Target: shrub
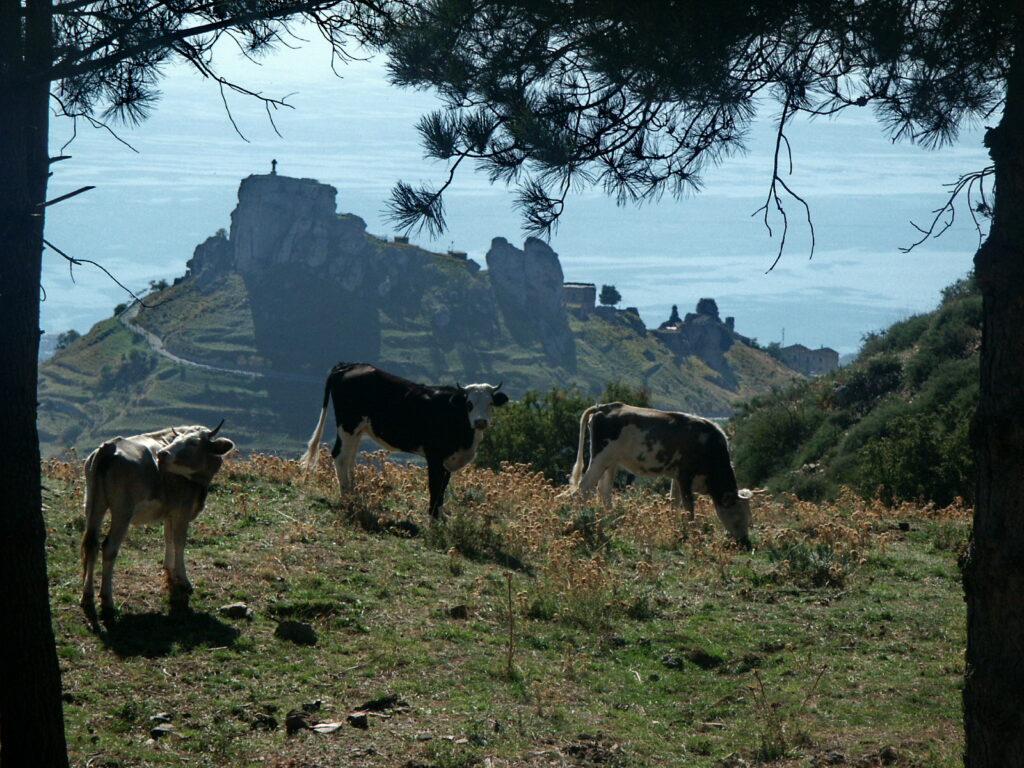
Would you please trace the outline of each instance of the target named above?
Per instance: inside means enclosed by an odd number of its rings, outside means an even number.
[[[788,390],[774,392],[770,395],[754,399],[729,423],[736,433],[732,441],[732,455],[742,482],[753,485],[762,484],[770,477],[793,467],[794,454],[807,439],[816,431],[824,417],[822,410],[801,397],[807,390],[807,386],[802,384]]]
[[[969,444],[967,419],[949,422],[938,413],[911,411],[890,420],[886,433],[866,443],[860,450],[858,490],[865,495],[877,494],[884,503],[893,504],[904,501],[930,500],[941,506],[948,506],[957,498],[972,499],[973,456]]]
[[[599,296],[599,301],[602,305],[611,306],[618,304],[621,300],[621,295],[614,285],[602,285],[602,286]]]
[[[592,399],[576,389],[562,390],[554,388],[546,392],[530,390],[521,398],[496,411],[494,422],[478,451],[476,464],[497,470],[503,462],[528,464],[555,482],[564,482],[575,460],[577,447],[580,413],[592,404]]]
[[[621,402],[625,404],[640,407],[651,407],[650,396],[650,390],[641,386],[637,387],[618,381],[608,382],[600,399],[601,403],[616,402]]]
[[[919,314],[895,323],[883,332],[867,334],[862,340],[862,345],[858,355],[862,358],[866,358],[876,355],[911,349],[928,327],[931,319],[930,314]]]
[[[64,349],[81,337],[81,333],[71,328],[70,330],[63,332],[58,335],[55,348],[58,350]]]
[[[564,483],[576,458],[579,434],[579,423],[582,412],[594,403],[594,399],[575,388],[563,390],[553,388],[546,392],[532,390],[495,412],[494,422],[478,451],[476,464],[493,469],[499,469],[502,462],[517,464],[528,464],[555,482]],[[632,405],[645,407],[650,405],[648,389],[619,382],[610,382],[599,399],[600,402],[620,401]]]
[[[848,572],[847,559],[835,551],[829,543],[813,543],[803,540],[790,540],[774,543],[768,547],[767,554],[769,560],[779,565],[780,576],[799,585],[817,587],[842,587],[845,583]]]

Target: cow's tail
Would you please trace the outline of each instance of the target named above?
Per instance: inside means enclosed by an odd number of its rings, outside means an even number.
[[[323,404],[318,422],[308,444],[305,452],[299,460],[299,465],[304,472],[310,472],[316,469],[319,456],[319,447],[326,419],[328,406],[331,395],[331,377],[329,374],[325,384]]]
[[[591,406],[585,410],[581,416],[577,457],[569,478],[569,492],[574,494],[579,488],[583,473],[585,446],[585,441],[589,424],[593,415],[598,409],[599,406]]]
[[[83,508],[85,518],[83,535],[80,548],[83,580],[88,576],[94,562],[99,545],[101,528],[106,509],[106,500],[102,498],[101,477],[105,472],[110,459],[116,451],[116,442],[110,441],[104,443],[87,458],[84,464],[85,477],[86,481]]]

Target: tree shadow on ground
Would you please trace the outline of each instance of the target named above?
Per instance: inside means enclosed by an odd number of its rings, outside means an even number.
[[[98,634],[104,645],[120,657],[125,658],[138,656],[151,657],[165,656],[175,651],[189,651],[199,646],[231,647],[240,636],[240,630],[222,621],[209,613],[195,612],[189,609],[177,609],[168,614],[155,612],[124,615],[106,623],[106,628]]]

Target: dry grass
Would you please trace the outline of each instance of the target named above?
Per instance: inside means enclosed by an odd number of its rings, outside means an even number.
[[[955,558],[971,516],[964,507],[889,509],[848,496],[827,505],[760,496],[754,510],[753,553],[732,545],[703,499],[693,523],[651,486],[639,484],[617,493],[612,510],[570,499],[527,466],[506,464],[497,472],[470,467],[452,477],[444,523],[431,525],[427,515],[426,469],[370,453],[357,465],[355,490],[341,495],[325,450],[315,472],[304,476],[295,461],[260,455],[229,460],[217,478],[206,511],[193,523],[187,556],[196,594],[187,620],[168,618],[156,577],[163,539],[153,531],[134,531],[118,563],[115,590],[123,618],[103,635],[89,634],[77,608],[77,540],[80,530],[82,482],[79,464],[50,460],[45,466],[55,616],[68,696],[69,737],[75,766],[217,765],[294,766],[467,766],[818,765],[835,753],[850,765],[879,765],[882,748],[892,745],[905,768],[952,768],[960,750],[958,695],[963,629]],[[323,719],[342,719],[352,707],[387,692],[399,692],[411,707],[371,723],[369,730],[291,737],[253,725],[265,713],[277,717],[308,700],[325,699]],[[294,647],[273,637],[277,622],[287,617],[309,622],[321,637],[315,648]],[[170,710],[183,736],[149,745],[147,717]],[[239,600],[256,610],[253,620],[232,623],[216,615],[216,606]]]

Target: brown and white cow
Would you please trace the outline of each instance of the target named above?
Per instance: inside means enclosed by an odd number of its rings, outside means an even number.
[[[672,499],[681,502],[693,520],[694,516],[694,490],[711,496],[719,518],[728,532],[743,546],[749,547],[750,505],[751,491],[738,488],[729,454],[726,434],[713,421],[691,414],[636,407],[616,402],[591,406],[581,415],[578,454],[570,478],[569,493],[589,494],[596,486],[605,505],[610,507],[612,485],[616,469],[620,466],[637,475],[667,477],[672,479]],[[583,472],[585,439],[589,428],[591,457],[587,471]]]
[[[430,516],[437,518],[441,513],[445,491],[451,475],[471,462],[491,420],[491,409],[505,404],[510,399],[495,386],[486,383],[452,387],[418,384],[363,363],[339,363],[330,372],[326,381],[320,418],[299,465],[306,471],[315,469],[329,401],[334,405],[337,434],[332,450],[339,485],[342,492],[353,488],[354,464],[361,437],[365,435],[389,450],[421,455],[427,460]]]
[[[96,622],[93,575],[102,523],[109,509],[111,518],[108,533],[102,544],[101,610],[105,619],[114,615],[112,580],[114,562],[130,525],[163,523],[165,543],[164,568],[172,607],[186,607],[192,587],[186,575],[184,548],[189,524],[203,509],[211,481],[221,466],[224,456],[235,447],[233,441],[217,435],[223,423],[212,430],[200,425],[173,427],[129,437],[117,437],[103,443],[87,457],[84,465],[86,482],[84,507],[85,529],[81,544],[83,575],[82,606],[91,622]]]

